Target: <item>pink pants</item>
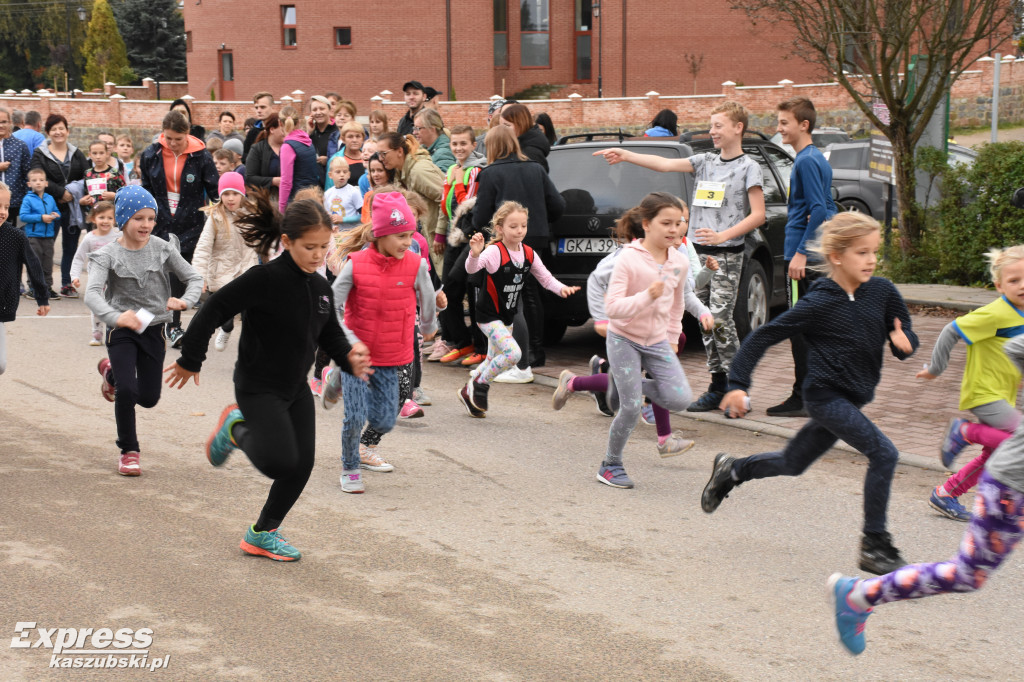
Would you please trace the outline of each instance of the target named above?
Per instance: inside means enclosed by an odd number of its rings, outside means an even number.
[[[969,462],[943,484],[944,489],[951,497],[958,497],[967,492],[975,486],[984,470],[985,464],[992,453],[1012,433],[979,423],[969,423],[965,429],[964,435],[969,442],[982,445],[983,449],[981,454]]]

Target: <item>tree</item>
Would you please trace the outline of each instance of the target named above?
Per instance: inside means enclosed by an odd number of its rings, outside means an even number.
[[[68,78],[70,87],[78,87],[80,83],[77,78],[82,66],[79,49],[84,39],[84,28],[75,11],[77,7],[55,2],[32,3],[21,0],[0,0],[0,83],[3,89],[10,88],[14,89],[52,87],[56,83],[63,89],[66,70],[70,71]],[[71,43],[70,54],[67,47],[69,39]]]
[[[86,61],[83,90],[102,88],[107,81],[118,83],[132,83],[135,79],[135,75],[128,65],[126,47],[119,31],[112,11],[106,0],[95,0],[85,42],[82,48],[82,53]]]
[[[177,8],[177,0],[115,0],[112,8],[126,45],[129,64],[139,78],[149,77],[161,81],[183,81],[187,79],[185,34],[183,18]]]
[[[914,149],[949,87],[973,61],[972,51],[991,37],[997,45],[1010,35],[1013,17],[1012,0],[736,0],[735,8],[744,10],[754,21],[785,22],[792,27],[794,52],[809,62],[820,65],[842,86],[869,121],[893,143],[902,246],[905,251],[914,251],[922,231],[923,213],[916,201]],[[889,122],[882,120],[871,104],[881,102],[888,108]],[[916,79],[907,78],[913,62],[916,68]],[[915,60],[916,55],[925,55],[927,59]]]
[[[693,78],[693,94],[697,95],[697,78],[702,69],[705,57],[704,53],[698,54],[690,54],[688,53],[684,55],[684,59],[687,65],[687,70]]]

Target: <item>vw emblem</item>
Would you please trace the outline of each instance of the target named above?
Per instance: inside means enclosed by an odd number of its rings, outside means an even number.
[[[588,221],[587,225],[588,229],[592,232],[596,232],[601,226],[601,220],[597,217],[591,217]]]

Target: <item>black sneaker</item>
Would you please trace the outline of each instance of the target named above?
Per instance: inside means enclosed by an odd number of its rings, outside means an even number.
[[[35,298],[35,294],[33,289],[29,288],[24,291],[23,296],[27,299],[34,300]]]
[[[899,550],[892,545],[890,533],[865,533],[862,539],[859,567],[865,571],[879,575],[887,574],[908,564],[900,555]]]
[[[485,413],[488,409],[488,402],[489,384],[479,382],[474,379],[467,384],[467,392],[472,404],[480,411]]]
[[[61,297],[66,298],[78,298],[79,294],[77,290],[74,286],[70,285],[66,285],[61,287],[60,293]]]
[[[708,390],[686,408],[687,412],[705,412],[717,410],[721,402],[724,397],[724,393],[716,390]]]
[[[596,403],[598,411],[605,416],[614,417],[614,413],[608,405],[606,392],[591,392]],[[595,355],[590,358],[589,364],[592,376],[606,371],[602,366],[606,364],[600,356]]]
[[[167,336],[172,348],[176,349],[180,348],[181,340],[184,335],[184,330],[179,326],[174,326],[169,329]]]
[[[471,417],[478,418],[483,418],[486,416],[484,412],[475,407],[469,396],[468,389],[468,384],[462,387],[458,393],[459,400],[466,408]]]
[[[791,394],[783,403],[767,408],[765,413],[769,416],[780,417],[808,417],[801,398]]]
[[[51,288],[48,293],[48,296],[50,300],[57,300],[61,298],[61,295],[59,294]]]
[[[703,491],[701,498],[701,506],[703,511],[709,514],[715,511],[733,488],[738,484],[732,477],[732,468],[735,458],[723,453],[718,453],[715,458],[711,476]]]

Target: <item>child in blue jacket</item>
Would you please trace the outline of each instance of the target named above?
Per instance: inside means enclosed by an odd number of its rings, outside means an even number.
[[[56,299],[60,297],[53,289],[53,263],[54,243],[61,214],[53,197],[46,193],[47,181],[45,172],[41,169],[33,169],[28,172],[27,181],[30,191],[23,200],[20,210],[19,216],[24,225],[25,234],[29,241],[30,247],[42,268],[50,299]],[[27,297],[36,299],[35,292],[28,291]]]

